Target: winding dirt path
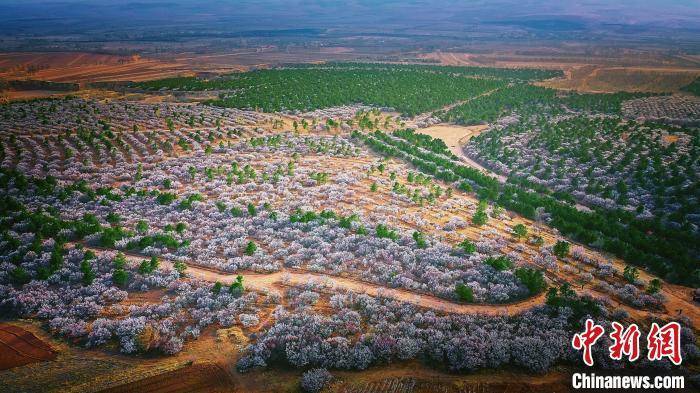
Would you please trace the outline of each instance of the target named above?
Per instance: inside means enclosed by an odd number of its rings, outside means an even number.
[[[426,135],[443,140],[453,154],[458,157],[461,162],[486,174],[497,179],[500,183],[505,183],[507,179],[504,175],[494,172],[483,166],[469,157],[464,153],[463,148],[469,141],[473,137],[478,135],[488,128],[488,125],[462,126],[445,123],[441,123],[429,127],[417,130],[417,132]]]
[[[441,123],[432,126],[417,130],[417,132],[436,138],[443,140],[453,154],[458,157],[460,162],[476,169],[487,175],[495,178],[502,184],[507,181],[507,177],[501,174],[487,168],[465,154],[463,148],[469,141],[473,137],[478,135],[487,129],[489,125],[462,126],[446,123]],[[577,202],[574,206],[580,211],[590,211],[589,207]]]
[[[211,282],[220,282],[226,286],[234,282],[239,274],[244,276],[244,286],[253,291],[279,293],[282,287],[303,285],[313,281],[324,284],[327,289],[342,289],[358,293],[363,293],[373,296],[382,296],[415,305],[419,307],[445,313],[462,314],[477,314],[493,316],[513,316],[545,303],[547,293],[543,292],[536,296],[508,304],[470,304],[457,302],[431,295],[400,288],[391,288],[349,277],[336,276],[295,269],[285,269],[269,274],[246,271],[231,273],[189,264],[186,273],[189,277]],[[644,320],[650,317],[675,317],[677,309],[682,309],[685,316],[689,317],[693,326],[697,329],[700,322],[698,307],[693,306],[688,288],[682,292],[675,286],[666,283],[662,291],[667,297],[666,310],[639,310],[615,300],[616,307],[625,310],[635,321]],[[589,294],[595,297],[606,296],[598,291],[590,284],[579,286],[573,285],[573,290],[580,295]],[[571,280],[564,271],[546,273],[547,279],[558,285]],[[146,258],[142,255],[124,252],[125,257],[129,260],[137,263]],[[161,266],[168,269],[174,269],[171,261],[161,258]],[[107,249],[85,247],[101,252]]]
[[[234,282],[239,274],[244,276],[244,287],[257,291],[266,292],[279,292],[279,286],[291,285],[293,286],[306,284],[312,280],[327,284],[329,288],[343,289],[354,292],[367,294],[371,296],[382,296],[413,304],[420,307],[446,313],[496,315],[515,315],[530,309],[545,302],[545,293],[517,302],[505,304],[470,304],[455,302],[435,296],[398,288],[390,288],[356,279],[345,277],[334,276],[311,272],[284,269],[278,272],[270,273],[240,272],[230,273],[188,264],[186,273],[189,277],[211,282],[220,282],[225,285],[229,285]],[[138,263],[147,257],[134,253],[122,252],[127,260]],[[160,262],[161,268],[174,269],[172,261],[161,258]],[[97,252],[107,251],[101,247],[84,247]]]

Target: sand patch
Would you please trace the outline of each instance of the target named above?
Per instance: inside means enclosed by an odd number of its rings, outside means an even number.
[[[452,153],[459,157],[463,155],[461,147],[468,142],[471,137],[478,135],[489,127],[487,125],[461,126],[449,124],[438,124],[436,125],[418,130],[417,132],[436,138],[442,139],[446,144]]]

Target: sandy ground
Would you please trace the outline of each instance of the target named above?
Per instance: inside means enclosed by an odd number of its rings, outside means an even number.
[[[74,67],[84,65],[117,65],[131,60],[131,57],[88,53],[72,52],[31,52],[11,53],[0,53],[0,76],[13,75],[19,75],[23,73],[30,74],[44,69],[57,68]]]
[[[487,125],[465,126],[454,125],[446,123],[442,123],[429,127],[417,130],[417,132],[428,135],[432,137],[442,139],[446,144],[452,153],[460,159],[464,163],[498,179],[502,183],[506,182],[506,177],[489,170],[470,158],[463,152],[462,147],[468,143],[469,139],[479,134],[489,127]]]

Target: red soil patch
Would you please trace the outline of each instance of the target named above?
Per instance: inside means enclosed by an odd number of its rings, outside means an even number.
[[[28,79],[58,82],[79,82],[77,83],[112,81],[140,81],[192,73],[184,65],[171,62],[149,59],[143,59],[137,56],[118,56],[87,53],[59,52],[55,53],[10,53],[0,54],[0,79]]]
[[[31,74],[43,70],[54,68],[59,68],[72,67],[80,65],[116,65],[131,61],[132,57],[97,54],[69,52],[57,52],[43,53],[39,52],[29,53],[21,52],[23,53],[4,53],[0,55],[0,72],[9,74],[18,73],[26,73]]]
[[[17,326],[0,323],[0,370],[9,369],[15,367],[42,361],[53,360],[56,356],[55,351],[46,343],[42,341],[33,334]]]
[[[185,393],[194,392],[226,392],[231,391],[231,382],[225,371],[219,366],[215,364],[196,364],[191,366],[151,377],[123,385],[104,390],[102,393],[122,393],[139,392],[143,393],[166,392],[181,392]]]

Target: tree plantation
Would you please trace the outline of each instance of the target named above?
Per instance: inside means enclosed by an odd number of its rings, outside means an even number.
[[[119,360],[194,367],[202,357],[223,360],[240,379],[282,369],[299,379],[292,389],[314,392],[332,389],[353,371],[418,363],[436,373],[491,375],[497,368],[537,376],[583,368],[582,356],[570,344],[589,318],[612,332],[612,322],[634,323],[647,332],[652,322],[679,322],[683,362],[614,360],[596,349],[594,370],[665,371],[689,376],[700,355],[695,339],[700,316],[692,297],[700,283],[699,138],[692,98],[672,94],[571,92],[542,87],[542,81],[563,76],[559,70],[368,63],[327,63],[281,67],[206,77],[181,77],[128,84],[128,94],[148,96],[148,100],[76,97],[7,103],[0,106],[0,309],[7,320],[22,321],[74,353],[124,354]],[[28,374],[2,370],[0,380],[18,381]],[[598,343],[609,348],[612,340],[606,335]]]

